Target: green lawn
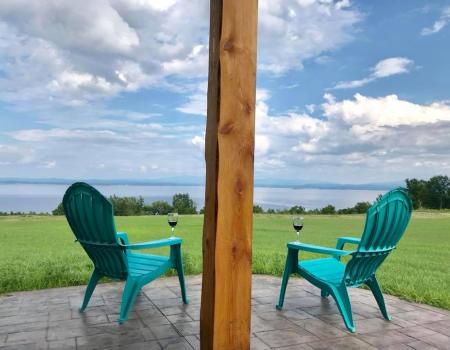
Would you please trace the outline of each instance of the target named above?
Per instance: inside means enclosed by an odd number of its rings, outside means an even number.
[[[83,284],[87,283],[91,267],[90,262],[79,245],[73,242],[73,236],[69,229],[64,217],[47,217],[30,216],[26,217],[0,217],[0,292],[6,292]],[[450,309],[450,212],[416,212],[404,237],[397,248],[380,268],[378,276],[385,292],[399,296],[406,299]],[[256,215],[254,225],[253,266],[254,273],[281,275],[286,252],[286,242],[295,239],[290,216],[282,215]],[[305,227],[300,238],[305,242],[330,246],[334,246],[336,238],[343,235],[360,237],[364,222],[364,215],[323,216],[305,215]],[[183,238],[184,255],[187,273],[196,274],[201,272],[201,248],[202,216],[182,216],[175,233]],[[168,236],[169,230],[165,217],[152,216],[142,217],[116,217],[117,230],[128,232],[131,242],[151,240]],[[303,255],[305,259],[314,257],[314,254]]]

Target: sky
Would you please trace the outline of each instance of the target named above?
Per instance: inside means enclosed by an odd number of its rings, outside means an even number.
[[[81,0],[77,1],[1,0],[0,5],[0,177],[93,179],[160,179],[171,177],[204,177],[204,145],[208,55],[209,0]],[[425,178],[438,174],[450,175],[450,1],[259,0],[255,173],[256,179],[349,183],[390,182],[412,177]]]

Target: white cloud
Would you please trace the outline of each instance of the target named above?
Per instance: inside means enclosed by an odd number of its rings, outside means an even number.
[[[403,57],[391,57],[393,58],[388,58],[378,62],[372,69],[372,76],[375,78],[383,78],[404,73],[408,73],[413,63],[413,61],[407,58]]]
[[[48,169],[52,169],[56,167],[56,161],[46,161],[43,165],[43,167]]]
[[[314,104],[307,104],[309,105],[305,105],[305,109],[311,114],[313,114],[316,109],[316,105]]]
[[[145,6],[149,6],[157,10],[165,11],[167,10],[174,5],[177,1],[175,0],[129,0],[129,4],[135,4],[133,5],[138,7]]]
[[[53,139],[70,141],[70,140],[83,142],[90,141],[95,141],[96,143],[115,142],[123,142],[128,140],[128,138],[113,131],[109,130],[62,129],[25,129],[9,133],[16,140],[30,142],[41,142],[51,140]]]
[[[302,136],[308,135],[312,137],[320,135],[326,131],[326,126],[324,122],[318,118],[314,118],[306,114],[290,113],[283,115],[271,116],[269,112],[269,106],[267,102],[269,100],[270,96],[267,90],[259,89],[256,95],[256,130],[259,135],[268,135],[270,137],[275,135],[283,137]]]
[[[348,1],[341,1],[337,2],[327,1],[269,0],[262,0],[259,4],[259,27],[258,31],[259,45],[258,61],[260,70],[278,74],[282,74],[292,69],[301,69],[305,60],[318,56],[323,53],[333,50],[352,40],[355,25],[362,19],[363,15],[356,10],[349,7]]]
[[[61,104],[75,106],[101,98],[114,96],[124,91],[131,91],[161,83],[168,75],[205,76],[207,72],[208,17],[208,0],[183,1],[179,0],[166,1],[146,0],[118,0],[43,2],[36,0],[5,0],[0,3],[0,66],[7,66],[6,77],[0,80],[0,100],[21,103],[31,100],[53,105]],[[192,22],[192,16],[198,19]]]
[[[264,135],[256,135],[255,138],[255,150],[256,156],[262,156],[266,154],[269,150],[270,146],[270,140],[268,136]]]
[[[186,139],[193,136],[203,130],[203,125],[199,124],[195,128],[191,125],[176,124],[134,123],[131,128],[129,123],[120,123],[109,129],[99,129],[97,125],[80,128],[24,129],[7,133],[11,140],[9,145],[0,146],[0,163],[7,163],[11,166],[7,169],[21,169],[21,164],[27,164],[27,169],[35,176],[51,176],[101,178],[113,174],[117,177],[131,177],[160,176],[186,173],[198,175],[202,168],[203,162],[203,153],[194,146],[186,143]],[[3,176],[8,176],[6,171]]]
[[[195,146],[196,146],[203,151],[205,146],[205,138],[204,134],[203,136],[196,135],[191,139],[191,143]]]
[[[114,54],[128,54],[135,48],[139,46],[140,42],[138,34],[108,1],[104,0],[94,1],[81,0],[76,3],[68,1],[54,1],[48,2],[21,0],[3,0],[0,6],[0,15],[4,20],[28,35],[54,44],[58,47],[79,52],[85,51]]]
[[[209,1],[205,0],[125,0],[71,1],[5,0],[0,3],[0,66],[7,66],[6,76],[0,79],[0,100],[18,103],[23,109],[26,101],[31,101],[32,108],[36,109],[38,104],[78,106],[103,98],[109,98],[126,91],[132,91],[151,86],[163,86],[167,77],[205,78],[207,73],[208,51]],[[335,2],[325,1],[261,0],[259,11],[259,68],[268,73],[282,74],[292,69],[301,69],[303,60],[315,57],[338,48],[351,40],[356,25],[363,16],[346,1]]]
[[[204,73],[205,69],[208,65],[208,47],[205,45],[195,45],[192,49],[188,55],[182,59],[176,58],[170,61],[162,63],[163,72],[168,75],[176,74],[186,76],[198,76],[200,71]]]
[[[159,168],[160,167],[156,164],[143,164],[139,166],[139,171],[144,174],[149,173],[151,171],[158,170]],[[133,168],[131,168],[131,171],[133,171]]]
[[[435,102],[428,104],[420,104],[402,99],[395,95],[373,97],[356,94],[353,98],[340,100],[328,93],[324,98],[324,103],[316,108],[316,116],[322,111],[321,117],[313,117],[309,114],[288,112],[275,115],[270,108],[270,92],[259,88],[257,92],[256,114],[255,167],[258,177],[313,178],[318,181],[330,180],[347,182],[388,181],[411,176],[411,164],[423,164],[427,167],[414,166],[414,176],[426,176],[450,168],[448,153],[450,146],[450,104],[446,102]],[[73,164],[77,164],[77,176],[96,177],[114,171],[115,176],[147,176],[152,174],[153,166],[157,166],[158,176],[169,174],[189,174],[202,175],[204,163],[204,124],[200,122],[196,125],[143,123],[138,122],[132,127],[127,123],[111,124],[109,129],[102,124],[89,126],[83,129],[77,128],[27,129],[9,133],[14,144],[0,146],[0,164],[27,164],[35,176],[49,170],[43,166],[55,167],[51,171],[66,177],[64,169],[73,169]]]
[[[114,84],[101,77],[96,76],[86,73],[81,73],[64,70],[47,85],[50,94],[65,95],[73,96],[73,98],[66,101],[66,104],[73,105],[83,105],[89,98],[89,100],[99,96],[110,95],[114,95],[120,90],[120,86],[118,84]],[[75,97],[80,90],[91,91],[90,95],[86,94],[84,97],[78,98]]]
[[[318,138],[328,132],[326,123],[322,120],[310,116],[306,114],[290,113],[274,116],[270,115],[268,102],[270,95],[268,91],[263,89],[258,89],[256,96],[256,136],[255,141],[256,145],[255,168],[261,171],[266,171],[272,169],[283,168],[290,163],[291,156],[297,161],[296,153],[292,152],[299,140],[306,141]]]
[[[450,140],[443,135],[450,131],[450,107],[447,103],[437,102],[426,105],[422,105],[403,100],[394,95],[376,98],[356,94],[354,99],[338,101],[327,96],[328,100],[322,105],[325,118],[324,122],[326,126],[321,134],[311,135],[307,138],[299,141],[293,150],[309,157],[308,162],[327,161],[344,166],[358,164],[371,168],[375,165],[386,168],[387,164],[394,164],[406,173],[411,159],[418,161],[431,161],[435,164],[435,168],[448,163],[448,149],[450,145]],[[394,165],[387,167],[392,169]]]
[[[5,134],[10,144],[0,146],[0,164],[36,164],[34,176],[53,174],[72,174],[73,164],[78,164],[77,176],[102,177],[114,171],[115,176],[132,174],[143,177],[158,169],[158,174],[199,174],[204,164],[204,126],[202,117],[197,122],[161,124],[150,120],[161,115],[109,109],[93,102],[150,87],[169,89],[186,97],[185,103],[176,108],[180,112],[199,115],[206,115],[206,82],[208,51],[208,29],[209,13],[207,0],[109,0],[66,2],[30,0],[5,0],[0,3],[0,99],[21,108],[35,111],[44,127],[35,126]],[[413,164],[423,165],[429,169],[447,169],[450,129],[449,102],[419,104],[391,95],[376,98],[359,94],[349,99],[339,100],[330,94],[325,94],[323,106],[306,105],[304,113],[291,112],[275,113],[269,108],[270,92],[260,88],[257,92],[255,154],[255,170],[271,174],[281,172],[292,177],[306,175],[358,179],[368,173],[367,182],[387,168],[393,178]],[[259,69],[262,74],[285,74],[291,70],[302,69],[304,61],[309,60],[324,64],[330,61],[330,53],[352,40],[358,23],[364,17],[349,1],[307,0],[260,0],[259,17]],[[406,57],[391,57],[377,63],[362,79],[339,83],[336,88],[359,87],[378,79],[409,72],[414,63]],[[445,23],[440,18],[430,31],[437,32],[448,23],[444,15]],[[51,173],[44,167],[55,168]]]
[[[431,27],[426,27],[422,29],[421,34],[422,36],[426,36],[434,34],[439,32],[445,28],[450,22],[450,6],[446,7],[442,11],[441,15],[438,20],[435,21]]]
[[[7,165],[16,163],[23,164],[27,164],[33,162],[36,156],[35,150],[33,148],[14,145],[4,144],[0,144],[0,165]]]
[[[376,79],[368,77],[370,78],[365,78],[357,80],[349,81],[342,81],[337,83],[333,88],[334,89],[351,89],[361,87],[369,83],[374,81]]]
[[[419,104],[404,100],[395,95],[390,95],[377,98],[356,94],[353,99],[337,100],[333,95],[326,93],[322,107],[323,114],[321,118],[312,117],[308,114],[288,113],[272,116],[268,103],[270,97],[267,91],[260,91],[256,109],[256,123],[257,137],[263,137],[267,143],[263,153],[255,155],[255,168],[258,172],[269,173],[276,169],[290,177],[295,176],[297,168],[305,176],[313,176],[317,179],[329,180],[331,175],[335,180],[340,177],[345,181],[360,181],[364,177],[365,181],[382,181],[410,176],[411,164],[419,162],[430,165],[427,169],[415,170],[415,172],[429,175],[449,168],[448,148],[450,150],[450,139],[445,135],[450,132],[450,104],[443,102],[436,102],[428,104]]]
[[[372,73],[369,76],[359,80],[348,81],[344,81],[337,83],[333,89],[344,89],[355,88],[360,87],[379,79],[401,74],[408,73],[413,65],[413,61],[407,58],[403,57],[392,57],[379,61],[375,66],[371,68]]]
[[[146,173],[148,169],[147,166],[143,165],[140,166],[140,170],[142,173]]]
[[[194,92],[188,96],[188,101],[175,109],[183,113],[197,115],[206,116],[207,102],[207,80],[198,84],[193,87]]]
[[[354,100],[348,100],[327,102],[323,104],[324,115],[332,119],[337,119],[353,126],[362,126],[368,128],[375,128],[388,126],[393,127],[404,125],[430,124],[442,121],[450,121],[450,107],[448,104],[437,102],[427,105],[422,105],[399,99],[397,95],[390,95],[378,98],[367,97],[360,94],[355,94]]]

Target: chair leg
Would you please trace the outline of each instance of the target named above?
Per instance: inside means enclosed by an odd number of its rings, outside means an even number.
[[[331,289],[331,294],[334,299],[335,300],[341,315],[348,330],[353,333],[355,332],[355,329],[352,317],[352,313],[351,306],[346,286],[345,285],[341,285],[336,287],[334,285]]]
[[[375,275],[372,278],[367,281],[366,280],[366,285],[370,288],[376,300],[381,312],[383,316],[386,320],[391,320],[391,317],[387,311],[383,295],[380,287]]]
[[[176,250],[177,250],[175,254],[176,254],[175,263],[178,276],[181,290],[182,298],[184,304],[188,304],[189,302],[189,298],[187,297],[185,280],[184,271],[181,252],[181,247],[177,247]]]
[[[120,314],[118,322],[121,324],[127,320],[129,313],[132,308],[137,295],[140,291],[140,287],[137,281],[130,279],[126,279],[125,286],[123,291],[121,307]]]
[[[82,304],[79,310],[81,312],[83,312],[87,306],[95,288],[99,280],[102,276],[94,269],[87,287],[85,293],[84,299]]]
[[[289,249],[288,254],[286,259],[285,268],[283,273],[283,277],[280,292],[278,304],[277,303],[276,308],[277,310],[281,310],[283,306],[284,302],[285,294],[288,282],[290,276],[293,271],[292,267],[294,263],[293,260],[293,256],[290,250]]]

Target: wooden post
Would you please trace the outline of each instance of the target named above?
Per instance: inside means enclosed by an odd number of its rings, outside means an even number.
[[[203,243],[203,279],[201,309],[201,348],[205,350],[216,349],[234,350],[250,348],[252,227],[253,213],[253,172],[254,156],[257,26],[257,0],[211,0],[210,15],[209,69],[208,88],[207,121],[205,147],[206,169],[205,208]]]

